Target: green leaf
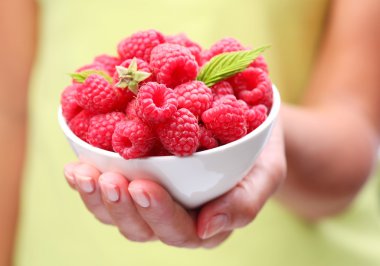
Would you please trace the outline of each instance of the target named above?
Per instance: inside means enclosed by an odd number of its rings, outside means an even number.
[[[95,74],[99,75],[103,77],[110,83],[112,83],[112,77],[109,76],[106,72],[99,70],[84,70],[84,71],[77,73],[73,73],[69,74],[76,82],[80,83],[84,83],[84,82],[90,75]]]
[[[242,71],[248,67],[260,54],[271,46],[264,46],[253,50],[248,50],[233,52],[225,53],[218,55],[214,57],[206,64],[202,68],[197,77],[197,80],[204,82],[209,87],[220,81],[221,81],[233,75]]]

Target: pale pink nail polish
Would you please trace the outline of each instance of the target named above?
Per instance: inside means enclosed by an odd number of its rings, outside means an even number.
[[[93,179],[89,177],[84,176],[76,175],[76,182],[80,189],[84,192],[88,193],[92,193],[95,189],[95,185]]]
[[[67,171],[64,171],[64,176],[65,174],[66,179],[70,185],[75,186],[75,180],[72,174]]]
[[[219,214],[215,216],[214,216],[207,225],[205,230],[202,236],[202,239],[207,239],[212,237],[219,233],[224,229],[227,224],[227,219],[228,221],[227,215],[223,214]]]
[[[150,206],[150,201],[148,196],[143,190],[139,189],[129,189],[131,196],[135,202],[135,203],[144,208],[146,208]]]
[[[116,185],[110,184],[101,183],[101,188],[102,192],[106,197],[108,201],[113,202],[117,202],[120,198],[120,193],[119,189]]]

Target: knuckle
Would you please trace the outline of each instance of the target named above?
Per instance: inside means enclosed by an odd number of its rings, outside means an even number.
[[[285,180],[287,173],[287,161],[284,155],[279,160],[277,160],[275,165],[270,168],[272,170],[268,173],[270,173],[270,176],[275,183],[279,185]]]
[[[108,208],[109,212],[112,216],[113,217],[117,220],[122,219],[128,216],[128,214],[126,210],[122,208]]]
[[[238,202],[237,206],[232,206],[231,211],[232,215],[232,224],[234,228],[237,227],[242,227],[248,224],[253,220],[256,218],[257,214],[260,209],[256,202],[249,197],[245,197],[243,200],[241,197],[242,193],[246,194],[247,192],[246,191],[242,192],[241,190],[247,190],[245,184],[241,184],[239,188],[240,191],[237,191],[237,198],[232,202]]]
[[[237,227],[241,227],[245,226],[250,223],[256,218],[258,211],[259,208],[252,203],[251,204],[245,203],[241,205],[239,213],[237,218],[235,222],[236,226]]]

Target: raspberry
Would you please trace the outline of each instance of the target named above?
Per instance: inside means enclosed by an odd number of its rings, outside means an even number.
[[[238,98],[243,100],[247,103],[251,105],[264,104],[269,110],[273,100],[272,85],[266,73],[262,69],[258,68],[248,67],[248,68],[230,78],[229,80]]]
[[[114,110],[119,111],[124,111],[126,108],[128,104],[135,96],[132,92],[127,89],[117,88],[114,85],[113,88],[116,92],[118,96],[117,104]]]
[[[113,83],[119,92],[120,93],[120,97],[118,110],[122,110],[125,109],[128,103],[137,93],[140,85],[153,80],[153,75],[151,75],[151,70],[149,66],[146,62],[141,59],[134,58],[125,60],[122,64],[116,67],[116,71],[113,77]]]
[[[146,61],[137,58],[136,60],[137,66],[137,70],[149,73],[152,73],[152,71],[149,65]],[[125,68],[128,68],[130,65],[133,59],[128,59],[124,61],[118,66],[121,66]],[[115,84],[119,82],[119,76],[117,72],[115,72],[113,76],[113,81]],[[144,83],[151,81],[154,81],[154,77],[152,74],[151,76],[144,80]]]
[[[115,129],[117,123],[125,119],[125,114],[121,112],[111,112],[111,113],[95,115],[90,119],[87,137],[87,141],[92,145],[99,148],[107,150],[112,151],[112,136]]]
[[[247,134],[247,126],[243,110],[237,107],[226,104],[221,104],[216,106],[209,109],[202,114],[202,119],[205,125],[223,145],[238,139]]]
[[[249,65],[250,67],[259,68],[263,70],[264,72],[268,74],[269,73],[268,66],[266,62],[264,57],[261,55],[259,56]]]
[[[82,85],[77,88],[77,93],[76,97],[78,104],[83,108],[92,112],[97,113],[106,113],[112,111],[118,107],[119,103],[120,92],[109,84],[102,76],[95,74],[91,74],[85,81]]]
[[[61,99],[62,113],[67,122],[68,122],[79,113],[82,109],[77,103],[76,100],[77,88],[81,85],[77,84],[73,84],[65,88],[61,95]]]
[[[213,94],[213,99],[216,100],[225,95],[234,95],[234,92],[232,87],[230,83],[226,81],[222,81],[217,83],[211,87]]]
[[[165,149],[171,153],[178,156],[187,156],[193,154],[197,150],[199,143],[199,129],[198,122],[195,116],[188,110],[184,108],[181,108],[174,113],[167,122],[158,125],[156,131],[161,142]]]
[[[151,54],[152,49],[156,46],[160,44],[165,42],[165,38],[160,32],[153,30],[148,30],[146,31],[142,31],[138,32],[123,40],[119,43],[117,48],[119,56],[122,60],[131,59],[135,57],[142,59],[147,62],[149,62]]]
[[[126,120],[118,123],[112,137],[112,145],[115,152],[119,153],[122,157],[126,159],[130,159],[142,157],[147,155],[149,151],[153,148],[156,140],[154,134],[150,128],[139,119],[132,120]]]
[[[208,62],[211,58],[215,56],[223,53],[230,52],[245,50],[246,48],[235,39],[233,38],[223,38],[211,46],[207,53],[204,54],[205,58]]]
[[[125,112],[127,119],[132,120],[136,118],[138,118],[137,111],[137,102],[136,98],[133,98],[127,105]]]
[[[180,85],[175,88],[174,91],[177,97],[178,101],[178,108],[185,108],[192,112],[197,118],[206,110],[211,107],[212,102],[213,98],[211,89],[206,86],[203,82],[199,81],[190,81]]]
[[[149,82],[142,86],[141,87],[137,96],[137,100],[138,108],[137,113],[141,119],[150,124],[155,124],[163,122],[167,120],[175,113],[177,109],[178,103],[176,96],[173,90],[169,88],[167,88],[164,84],[160,84],[155,82]]]
[[[117,57],[112,56],[104,54],[103,54],[94,58],[94,59],[93,63],[101,65],[104,70],[112,77],[114,75],[115,71],[115,66],[120,64],[120,59]]]
[[[212,56],[209,50],[202,50],[200,54],[200,62],[199,66],[203,66],[205,64],[210,60]]]
[[[131,73],[133,72],[128,73],[128,70],[133,60],[134,59],[127,59],[118,66],[120,66],[125,68],[126,73],[129,75],[125,76],[120,76],[118,72],[116,71],[113,76],[113,82],[114,84],[118,84],[122,83],[120,87],[125,88],[124,92],[130,95],[130,99],[133,95],[132,91],[128,89],[129,83],[129,82],[133,81],[133,76],[136,72]],[[142,71],[148,73],[152,73],[152,69],[150,67],[148,63],[141,59],[136,58],[137,70],[138,71]],[[141,85],[150,81],[154,81],[154,76],[152,75],[140,82],[138,85]]]
[[[187,48],[188,48],[191,53],[195,58],[199,66],[202,62],[201,53],[202,49],[200,45],[196,43],[189,39],[186,35],[182,33],[183,34],[179,34],[171,36],[166,36],[165,38],[167,43],[178,44]]]
[[[154,145],[152,149],[150,150],[149,155],[150,156],[168,156],[173,155],[163,147],[162,143],[158,140],[157,140]]]
[[[249,107],[246,102],[245,102],[241,100],[237,100],[235,96],[233,95],[226,95],[224,96],[223,96],[213,102],[212,107],[214,107],[222,104],[226,104],[236,108],[239,108],[245,112],[245,111],[249,110]]]
[[[245,112],[245,115],[248,127],[248,132],[251,132],[264,122],[267,117],[267,107],[264,105],[259,105],[252,107],[252,108]]]
[[[205,126],[201,125],[199,127],[199,148],[200,150],[207,149],[205,150],[214,148],[218,146],[218,142],[213,135],[211,131],[206,128]]]
[[[195,79],[197,75],[198,71],[198,65],[194,57],[188,49],[182,46],[175,44],[166,43],[157,46],[152,50],[151,59],[150,63],[153,70],[153,72],[156,76],[156,80],[160,83],[162,83],[171,88],[173,88],[181,84]]]
[[[90,118],[94,115],[92,113],[86,110],[82,110],[82,111],[75,116],[75,117],[70,120],[69,124],[68,124],[73,133],[81,139],[87,142],[87,136]]]

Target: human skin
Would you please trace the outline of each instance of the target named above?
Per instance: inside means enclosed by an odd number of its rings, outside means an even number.
[[[0,49],[0,143],[2,158],[0,161],[0,166],[2,170],[0,192],[1,197],[0,204],[0,265],[11,265],[11,260],[12,250],[16,228],[22,168],[26,141],[27,109],[27,92],[29,75],[32,65],[36,41],[36,6],[33,0],[2,0],[0,3],[0,34],[1,38]],[[17,20],[15,20],[14,14],[17,14]]]
[[[160,186],[147,180],[138,180],[128,183],[124,177],[114,173],[101,173],[89,165],[70,163],[65,168],[65,175],[70,185],[78,191],[89,210],[102,222],[114,224],[126,238],[136,241],[160,240],[169,245],[189,247],[214,247],[224,241],[233,230],[251,222],[269,197],[277,190],[275,197],[287,207],[301,217],[310,220],[316,220],[339,213],[349,205],[367,179],[375,161],[379,130],[380,70],[380,2],[376,0],[334,0],[332,4],[323,42],[303,100],[297,107],[284,104],[281,111],[282,125],[278,124],[269,144],[247,177],[235,188],[221,197],[205,205],[196,212],[186,210],[172,200],[169,194]],[[0,161],[3,171],[0,189],[0,218],[0,265],[11,265],[12,248],[17,221],[19,190],[25,145],[26,125],[26,104],[28,81],[34,55],[36,39],[36,6],[33,0],[2,0],[0,4],[0,36],[10,36],[0,41],[0,146],[3,154],[7,154],[7,160]],[[148,201],[141,196],[141,191],[150,197]],[[93,190],[89,192],[88,184],[93,184]],[[115,191],[119,193],[119,198],[115,201]],[[13,14],[18,14],[15,21]],[[165,224],[157,222],[164,220]]]

